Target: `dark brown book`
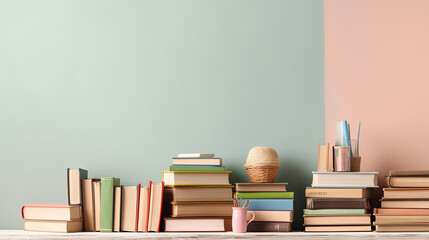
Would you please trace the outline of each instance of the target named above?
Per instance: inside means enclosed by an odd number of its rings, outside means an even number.
[[[369,199],[363,198],[358,198],[354,199],[350,198],[307,198],[307,209],[370,209],[370,203]]]
[[[250,232],[290,232],[291,230],[291,223],[289,222],[265,222],[253,221],[255,222],[250,222],[247,227],[247,231]]]

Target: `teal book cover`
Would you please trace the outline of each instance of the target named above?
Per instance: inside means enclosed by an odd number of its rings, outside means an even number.
[[[107,177],[102,177],[101,180],[101,193],[100,216],[100,231],[103,232],[112,232],[113,230],[113,219],[114,199],[114,189],[116,186],[120,186],[120,180],[119,178]]]

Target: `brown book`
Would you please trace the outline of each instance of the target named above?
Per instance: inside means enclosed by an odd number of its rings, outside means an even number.
[[[429,224],[420,224],[418,225],[414,224],[412,225],[376,225],[376,231],[379,232],[428,232],[429,230]]]
[[[380,208],[374,208],[374,215],[429,215],[429,209],[402,209],[396,208],[398,209]]]
[[[396,188],[394,187],[401,188],[429,188],[429,178],[428,176],[424,177],[405,177],[399,176],[401,177],[389,177],[388,180],[388,186],[391,187]]]
[[[123,189],[119,186],[118,186],[114,188],[114,205],[113,224],[113,232],[119,232],[121,224],[120,225],[121,217],[121,200],[122,196],[121,189]]]
[[[231,225],[231,218],[217,217],[207,217],[185,218],[177,218],[166,217],[164,220],[164,231],[167,232],[219,232],[230,231],[232,230]]]
[[[389,176],[429,176],[429,170],[391,170],[393,171],[389,171]]]
[[[421,223],[425,223],[429,224],[429,215],[401,215],[403,216],[397,215],[375,215],[375,224],[378,225],[395,225],[395,224],[399,225],[416,224]]]
[[[373,189],[369,188],[306,188],[305,196],[308,198],[310,197],[331,198],[370,198],[372,194]]]
[[[255,217],[253,221],[262,222],[293,222],[294,218],[293,211],[251,211],[254,213]],[[248,212],[247,216],[248,220],[252,219],[253,215],[252,214]]]
[[[304,215],[304,224],[305,226],[318,225],[371,225],[371,214],[366,214],[364,215]]]
[[[173,202],[170,204],[165,204],[167,214],[173,217],[208,217],[217,216],[228,217],[232,216],[232,212],[233,202]]]
[[[384,193],[384,198],[388,199],[392,198],[393,199],[415,199],[420,198],[425,199],[429,199],[429,188],[385,188],[383,189]]]
[[[429,199],[381,199],[381,207],[384,208],[429,208]]]
[[[308,232],[370,232],[372,231],[372,227],[370,225],[366,225],[362,226],[356,225],[358,226],[305,226],[305,231]]]
[[[288,183],[236,183],[236,192],[286,192]]]
[[[24,230],[27,231],[31,231],[52,232],[68,233],[73,232],[82,232],[83,230],[83,224],[82,220],[63,221],[53,220],[25,220],[24,225]]]
[[[92,183],[93,183],[93,189],[94,205],[94,209],[95,219],[94,217],[95,229],[96,231],[100,231],[100,221],[101,203],[101,180],[97,179],[94,179]]]
[[[248,232],[290,232],[291,230],[291,223],[289,222],[277,222],[253,221],[248,224],[247,229]]]
[[[88,171],[84,169],[71,169],[67,168],[67,176],[68,196],[68,204],[78,204],[78,205],[82,204],[82,191],[81,180],[83,179],[87,179],[88,177]]]
[[[307,198],[307,209],[370,209],[370,203],[369,199],[363,198],[358,198],[354,199],[350,198]]]
[[[88,232],[94,232],[96,231],[95,220],[95,207],[94,184],[94,179],[82,179],[82,197],[83,201],[82,206],[83,204],[84,224],[84,230]],[[96,180],[100,181],[99,179],[95,179]]]
[[[232,201],[232,186],[217,186],[211,187],[189,186],[179,186],[175,187],[166,187],[164,191],[164,198],[167,201],[183,202],[184,201]]]

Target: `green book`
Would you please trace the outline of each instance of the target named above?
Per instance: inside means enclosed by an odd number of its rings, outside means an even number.
[[[360,215],[365,214],[367,213],[366,209],[321,209],[317,210],[311,209],[304,209],[304,215]]]
[[[170,166],[169,169],[171,171],[225,171],[225,167],[221,166],[206,166],[200,165],[202,166],[196,165],[188,165],[190,166],[182,165],[172,165],[174,166]]]
[[[106,177],[102,177],[101,180],[101,193],[100,216],[100,231],[103,232],[112,232],[113,230],[113,219],[114,199],[114,189],[116,186],[120,186],[120,179],[118,178]]]
[[[236,198],[253,199],[293,199],[294,197],[294,192],[237,192],[236,194]]]

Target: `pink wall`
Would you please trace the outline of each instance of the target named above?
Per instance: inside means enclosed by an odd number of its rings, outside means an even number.
[[[355,138],[357,121],[362,120],[361,141],[362,171],[380,171],[380,185],[385,186],[384,176],[392,169],[429,169],[429,7],[429,0],[325,0],[325,87],[326,139],[332,142],[335,137],[335,121],[348,120],[352,125],[352,137]]]

